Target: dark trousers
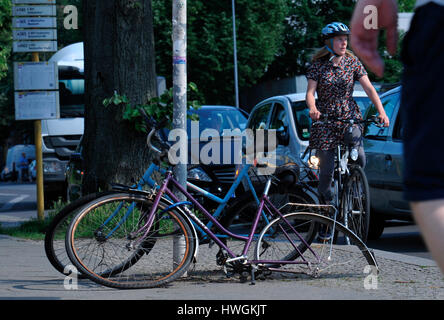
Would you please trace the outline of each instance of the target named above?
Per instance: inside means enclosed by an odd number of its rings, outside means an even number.
[[[334,194],[331,189],[331,185],[333,178],[335,159],[336,149],[331,149],[327,150],[318,150],[317,155],[320,161],[320,170],[318,190],[323,197],[325,202],[330,202],[333,200]],[[348,131],[344,136],[344,141],[346,144],[356,148],[358,151],[358,163],[363,169],[366,163],[366,159],[364,150],[362,142],[362,132],[360,127],[355,126],[350,134]]]

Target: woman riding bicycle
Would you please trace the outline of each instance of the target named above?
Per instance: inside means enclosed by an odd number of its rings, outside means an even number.
[[[355,81],[358,80],[379,113],[379,120],[385,127],[389,126],[389,120],[385,112],[378,95],[368,77],[365,69],[357,57],[347,49],[349,29],[344,23],[334,22],[329,24],[322,29],[322,35],[325,45],[313,58],[307,74],[308,84],[306,95],[306,101],[313,124],[311,128],[310,141],[310,149],[317,149],[317,156],[319,157],[320,171],[318,190],[325,203],[330,203],[334,196],[330,187],[333,176],[335,151],[339,143],[343,141],[356,147],[359,155],[358,162],[361,166],[365,167],[365,155],[362,143],[362,125],[354,124],[351,135],[347,130],[350,125],[345,124],[338,121],[320,121],[321,114],[328,118],[353,119],[362,120],[362,115],[358,106],[352,97]],[[318,98],[315,102],[315,92],[317,92]]]

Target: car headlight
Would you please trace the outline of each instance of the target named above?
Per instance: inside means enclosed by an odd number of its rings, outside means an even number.
[[[320,161],[318,157],[313,155],[311,156],[310,157],[308,161],[309,167],[316,170],[319,169],[319,163]]]
[[[66,165],[57,161],[43,161],[43,172],[49,174],[60,174],[65,172]]]
[[[359,156],[358,151],[356,148],[352,148],[351,153],[350,151],[350,156],[353,161],[356,161],[357,160]]]
[[[190,170],[189,170],[187,174],[187,179],[199,180],[201,181],[212,182],[212,179],[200,168],[194,168]]]

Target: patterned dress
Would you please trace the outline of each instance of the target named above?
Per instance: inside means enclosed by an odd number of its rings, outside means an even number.
[[[317,87],[316,91],[318,96],[316,103],[316,107],[320,113],[331,117],[347,119],[362,119],[362,115],[360,111],[359,107],[352,97],[354,88],[355,81],[359,80],[362,76],[367,75],[365,68],[356,56],[351,56],[345,55],[337,66],[334,66],[333,62],[327,60],[323,61],[315,61],[309,68],[306,77],[317,82]],[[340,122],[314,122],[311,128],[310,137],[310,145],[311,149],[328,150],[335,148],[342,141],[347,125]]]

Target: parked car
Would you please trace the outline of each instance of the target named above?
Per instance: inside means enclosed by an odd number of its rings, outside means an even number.
[[[264,100],[257,104],[252,110],[248,119],[247,128],[252,129],[257,129],[261,128],[268,129],[277,129],[282,123],[288,135],[286,142],[278,144],[276,154],[278,161],[287,161],[280,158],[284,155],[289,155],[298,156],[305,150],[308,145],[310,135],[311,119],[309,116],[309,111],[305,101],[305,93],[297,93],[271,97]],[[353,96],[363,115],[371,102],[364,91],[354,91]]]
[[[187,126],[189,142],[189,160],[188,181],[216,195],[222,195],[228,190],[235,178],[235,165],[233,161],[234,154],[232,151],[229,161],[223,161],[224,141],[220,146],[219,160],[208,163],[203,162],[198,157],[208,141],[201,141],[199,138],[205,129],[215,129],[223,138],[223,129],[233,130],[236,129],[245,130],[248,114],[244,111],[231,106],[203,106],[196,110],[191,110],[190,113],[197,113],[199,116],[199,129],[196,133],[198,137],[193,137],[191,133],[191,123],[189,119]],[[84,174],[82,162],[82,144],[80,143],[76,151],[70,157],[66,170],[67,198],[72,201],[82,195],[81,191],[82,179]],[[229,149],[233,147],[233,140],[227,141]],[[193,144],[198,146],[193,152]],[[207,204],[210,208],[213,203],[209,202]],[[218,138],[211,140],[217,142]],[[192,155],[197,158],[191,159]],[[164,133],[168,136],[168,131]]]
[[[271,97],[264,100],[257,104],[252,110],[248,119],[247,128],[252,129],[279,130],[277,148],[271,153],[275,158],[276,166],[301,166],[301,156],[305,151],[309,144],[311,121],[308,108],[305,101],[306,93],[296,93]],[[370,103],[369,99],[364,91],[354,91],[353,96],[363,114],[365,113]],[[314,200],[314,195],[311,195]]]
[[[21,145],[16,145],[9,148],[8,150],[5,167],[3,169],[1,173],[1,180],[6,181],[17,181],[18,177],[19,177],[18,172],[18,164],[22,153],[25,153],[27,160],[28,158],[28,163],[35,159],[35,145],[27,145],[19,144]]]
[[[402,172],[403,168],[402,153],[402,126],[400,114],[400,101],[401,87],[396,88],[386,92],[379,97],[390,120],[390,126],[386,128],[380,128],[372,124],[368,125],[365,129],[365,135],[364,144],[367,160],[365,171],[369,182],[371,199],[371,221],[369,238],[376,239],[381,235],[384,229],[385,220],[392,219],[404,220],[411,221],[412,217],[408,202],[403,199],[402,194],[403,187],[402,182]],[[376,113],[376,108],[371,104],[365,116],[368,117]]]

